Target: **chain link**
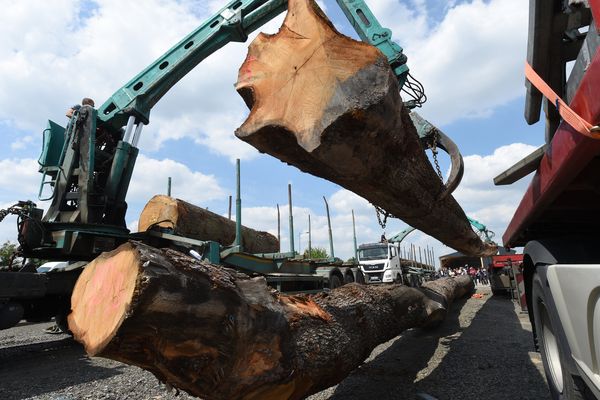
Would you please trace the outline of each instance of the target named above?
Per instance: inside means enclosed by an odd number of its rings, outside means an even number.
[[[432,156],[437,174],[438,174],[438,176],[442,182],[444,181],[438,159],[438,154],[437,145],[439,138],[439,134],[436,129],[435,132],[433,136],[433,140],[430,148],[431,148],[432,152]]]

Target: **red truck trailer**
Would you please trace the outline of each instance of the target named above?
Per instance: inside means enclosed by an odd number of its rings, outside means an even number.
[[[546,123],[546,138],[545,145],[495,179],[496,184],[509,184],[534,171],[534,176],[503,237],[504,245],[512,248],[524,246],[523,269],[529,316],[534,327],[534,343],[539,348],[553,399],[577,399],[600,398],[600,233],[600,100],[600,34],[598,29],[600,18],[600,0],[530,0],[528,63],[532,68],[528,75],[525,116],[528,123],[538,122],[543,105]],[[548,88],[554,91],[564,102],[555,98]]]

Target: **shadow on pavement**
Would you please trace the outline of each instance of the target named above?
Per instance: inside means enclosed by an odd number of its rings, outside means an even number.
[[[482,306],[470,304],[465,308],[467,301],[473,302],[482,300],[462,300],[454,303],[443,325],[433,331],[414,329],[406,332],[394,341],[381,345],[389,347],[355,371],[351,376],[338,385],[330,399],[340,400],[345,399],[415,399],[417,393],[424,392],[440,400],[468,399],[540,399],[549,398],[549,393],[544,379],[529,355],[533,348],[530,332],[522,328],[511,301],[505,298],[491,297]]]
[[[81,345],[70,338],[66,338],[58,340],[0,348],[0,399],[7,400],[16,400],[40,395],[82,383],[108,378],[121,373],[122,366],[107,368],[94,365],[86,355]]]

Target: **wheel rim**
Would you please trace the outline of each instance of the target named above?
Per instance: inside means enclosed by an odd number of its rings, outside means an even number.
[[[560,354],[557,340],[548,314],[543,304],[540,304],[542,331],[542,339],[548,366],[550,374],[549,374],[558,392],[563,393],[563,379],[562,366],[560,358]]]

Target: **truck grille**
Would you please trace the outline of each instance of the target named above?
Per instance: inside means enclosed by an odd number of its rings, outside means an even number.
[[[363,266],[363,267],[365,271],[374,271],[383,270],[385,264],[383,262],[382,264],[364,265]]]
[[[366,274],[367,282],[368,283],[375,283],[382,282],[383,280],[383,272],[378,272],[380,273],[372,273]]]

